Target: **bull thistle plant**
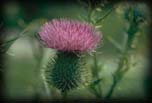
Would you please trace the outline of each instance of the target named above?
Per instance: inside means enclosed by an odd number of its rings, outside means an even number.
[[[77,86],[81,83],[81,79],[83,75],[82,68],[81,69],[83,62],[81,59],[81,55],[87,52],[89,52],[93,51],[99,42],[100,40],[99,32],[95,30],[95,28],[89,24],[88,23],[84,23],[73,20],[61,19],[55,19],[51,21],[46,23],[43,25],[41,30],[39,33],[40,38],[43,43],[46,47],[56,49],[57,51],[57,58],[56,56],[53,66],[52,63],[48,66],[47,73],[46,77],[48,82],[60,90],[64,94],[68,91],[74,88],[79,87]]]
[[[85,73],[86,73],[84,67],[86,61],[83,59],[83,55],[88,54],[93,54],[92,58],[94,63],[91,68],[92,78],[92,82],[85,87],[98,98],[102,99],[103,98],[107,99],[111,98],[116,86],[117,86],[123,77],[131,68],[134,64],[131,61],[132,51],[134,51],[134,47],[132,45],[134,44],[134,40],[139,38],[136,33],[140,31],[140,26],[146,19],[145,15],[139,10],[138,5],[135,6],[134,4],[126,6],[124,10],[124,15],[123,13],[124,18],[128,24],[128,27],[125,32],[126,32],[127,39],[125,43],[125,47],[117,47],[119,43],[112,38],[108,38],[106,35],[101,33],[102,21],[112,12],[117,8],[113,3],[110,7],[107,2],[99,3],[100,2],[93,3],[92,0],[88,0],[88,2],[79,0],[80,2],[89,14],[81,17],[82,21],[69,19],[53,19],[44,23],[41,27],[36,35],[41,43],[42,43],[44,47],[49,48],[56,50],[56,55],[53,59],[53,61],[51,57],[48,63],[47,67],[45,71],[45,77],[44,82],[46,82],[47,88],[47,92],[50,92],[48,87],[51,85],[58,89],[62,94],[64,100],[66,97],[68,92],[73,89],[78,88],[82,84]],[[108,39],[116,49],[118,49],[120,56],[116,70],[112,75],[113,81],[108,92],[103,97],[101,86],[102,88],[102,78],[99,76],[101,72],[102,67],[103,66],[99,67],[98,62],[97,53],[95,52],[97,47],[99,46],[104,38]],[[6,52],[17,39],[24,36],[25,29],[21,34],[9,41],[7,41],[0,45],[1,48]],[[103,15],[98,16],[102,11],[108,11],[102,14]],[[38,66],[41,64],[38,62]],[[42,59],[40,56],[39,60]]]

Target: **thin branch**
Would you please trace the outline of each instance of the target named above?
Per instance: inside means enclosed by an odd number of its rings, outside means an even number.
[[[114,8],[112,8],[114,7],[110,8],[110,10],[103,16],[96,21],[95,24],[98,24],[99,23],[105,18],[112,12]]]
[[[105,36],[115,47],[121,54],[123,51],[122,47],[120,47],[122,46],[117,43],[119,42],[116,42],[113,38],[109,36]]]

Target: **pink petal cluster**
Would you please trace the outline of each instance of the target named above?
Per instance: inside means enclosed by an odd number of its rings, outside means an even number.
[[[76,51],[81,52],[86,52],[94,49],[97,45],[100,40],[100,35],[98,31],[96,31],[94,27],[87,23],[83,23],[78,21],[73,20],[61,19],[55,19],[51,21],[44,24],[39,32],[40,39],[43,41],[46,47],[56,49],[62,51],[68,51],[72,52]]]

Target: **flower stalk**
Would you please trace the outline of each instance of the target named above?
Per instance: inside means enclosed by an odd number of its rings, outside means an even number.
[[[101,66],[99,69],[97,57],[96,51],[93,55],[93,67],[91,68],[92,74],[93,78],[92,76],[93,81],[94,82],[90,83],[89,88],[90,92],[92,92],[96,97],[97,98],[101,99],[102,98],[102,94],[101,83],[102,79],[99,75],[100,72],[99,72],[102,68]],[[100,21],[102,21],[107,17],[108,17],[109,14],[111,14],[114,8],[113,6],[109,8],[109,9],[104,15],[97,19],[95,19],[92,15],[96,8],[97,7],[91,7],[89,0],[88,3],[88,22],[89,22],[95,26],[100,25],[98,24],[102,22]],[[100,8],[102,8],[101,6]]]
[[[136,35],[134,35],[138,32],[139,28],[139,25],[141,22],[142,21],[138,19],[140,18],[141,20],[141,17],[144,18],[140,15],[141,13],[141,12],[137,10],[138,9],[133,6],[132,6],[127,10],[125,12],[125,16],[126,18],[124,19],[127,19],[130,25],[129,24],[129,28],[127,32],[128,36],[125,48],[122,53],[121,56],[120,61],[119,59],[118,67],[114,74],[113,75],[113,83],[110,89],[105,98],[107,99],[111,98],[112,94],[113,94],[114,90],[117,85],[121,80],[125,74],[130,68],[130,62],[129,64],[130,56],[131,56],[130,51],[132,50],[132,46],[133,42],[136,37]]]

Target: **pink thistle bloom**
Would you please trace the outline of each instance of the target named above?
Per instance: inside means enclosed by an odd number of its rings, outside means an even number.
[[[39,32],[40,39],[43,41],[46,47],[56,49],[61,51],[76,52],[74,51],[82,52],[86,52],[94,49],[97,45],[100,40],[100,33],[97,31],[96,31],[94,27],[87,23],[84,23],[77,21],[62,19],[55,19],[51,21],[44,24]]]

